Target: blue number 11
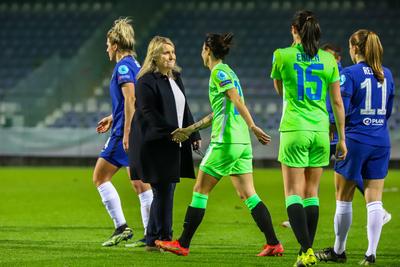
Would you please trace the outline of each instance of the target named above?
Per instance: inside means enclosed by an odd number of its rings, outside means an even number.
[[[295,63],[294,68],[297,72],[298,97],[298,100],[304,100],[304,94],[306,94],[310,100],[319,100],[321,99],[322,89],[322,81],[320,77],[312,74],[313,69],[314,70],[323,70],[324,68],[323,64],[312,64],[307,67],[305,71],[305,80],[304,77],[304,70],[299,64]],[[316,92],[314,93],[312,92],[312,88],[310,87],[306,87],[305,93],[304,90],[304,85],[305,81],[309,82],[313,82],[316,83]]]

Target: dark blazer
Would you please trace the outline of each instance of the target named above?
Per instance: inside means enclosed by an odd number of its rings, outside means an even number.
[[[197,140],[201,140],[198,132],[192,134],[188,140],[182,143],[182,147],[171,140],[171,132],[178,128],[177,114],[174,96],[169,82],[168,77],[156,72],[143,75],[137,82],[135,90],[136,101],[135,107],[136,109],[131,128],[129,152],[129,161],[132,179],[140,179],[146,183],[166,183],[179,182],[180,177],[195,178],[192,153],[191,143]],[[186,127],[194,123],[186,98],[186,103],[184,112],[183,127]],[[175,77],[175,81],[185,96],[184,87],[179,73],[174,73]]]

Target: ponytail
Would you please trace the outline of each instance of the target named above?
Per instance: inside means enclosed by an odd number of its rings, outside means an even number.
[[[294,18],[293,16],[292,26],[295,27],[299,34],[303,48],[305,53],[312,58],[318,53],[319,42],[321,35],[321,31],[319,23],[317,19],[314,14],[310,11],[306,11],[302,10],[295,13]]]
[[[351,45],[356,46],[358,50],[358,54],[364,57],[367,65],[370,66],[375,76],[379,82],[384,83],[384,74],[382,65],[383,55],[383,48],[381,44],[380,40],[377,34],[369,30],[361,29],[352,34],[350,41]]]
[[[365,58],[366,62],[372,69],[377,79],[383,84],[384,78],[383,68],[382,65],[383,49],[378,36],[374,33],[370,32],[367,37],[366,41],[365,50]]]
[[[132,55],[136,57],[135,48],[134,50],[135,42],[135,37],[134,30],[131,24],[131,20],[130,19],[126,17],[127,18],[122,18],[115,20],[112,28],[108,31],[107,36],[111,44],[117,44],[118,50],[122,52],[123,51],[127,52]]]

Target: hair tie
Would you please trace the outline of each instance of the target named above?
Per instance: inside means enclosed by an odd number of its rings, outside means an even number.
[[[228,33],[228,35],[227,33],[223,39],[223,41],[226,41],[232,37],[232,33]]]

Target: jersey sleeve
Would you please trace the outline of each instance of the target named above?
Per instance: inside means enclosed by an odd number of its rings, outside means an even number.
[[[340,80],[339,70],[338,65],[336,61],[332,55],[332,62],[333,60],[332,69],[332,74],[330,78],[329,83],[333,83],[339,80]]]
[[[340,77],[340,86],[341,94],[343,101],[345,113],[348,114],[348,110],[350,103],[351,97],[353,94],[354,84],[353,79],[351,75],[351,72],[347,69],[345,69],[341,72]]]
[[[392,73],[387,68],[387,74],[385,78],[386,78],[387,88],[389,89],[389,93],[388,100],[386,107],[387,112],[386,115],[386,119],[389,119],[392,113],[394,99],[395,93],[395,88],[394,81],[392,75]]]
[[[277,50],[274,51],[272,62],[272,68],[270,77],[273,79],[278,80],[282,80],[281,72],[282,62],[282,58],[278,48]]]
[[[227,73],[223,70],[219,69],[214,69],[211,75],[211,77],[213,82],[216,86],[219,93],[220,92],[221,93],[226,91],[235,87],[233,78]]]
[[[121,85],[125,83],[135,83],[135,76],[133,72],[127,65],[123,64],[119,65],[116,72],[116,76],[118,85]]]

